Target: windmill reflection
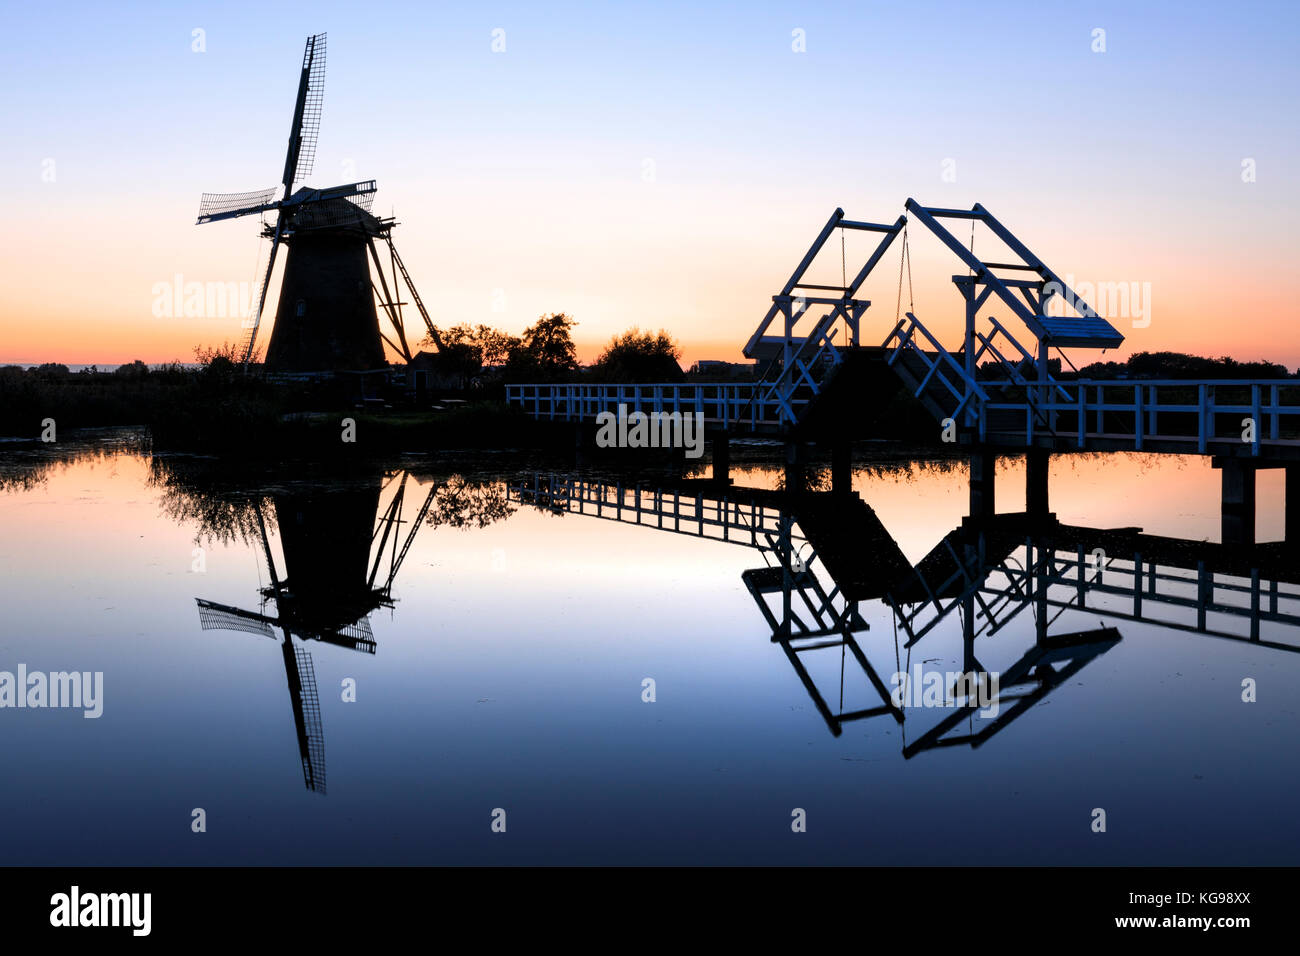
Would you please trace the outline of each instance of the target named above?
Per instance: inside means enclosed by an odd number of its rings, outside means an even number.
[[[323,730],[313,662],[304,642],[317,641],[373,655],[376,647],[368,616],[375,608],[392,606],[391,586],[431,505],[437,486],[430,486],[398,549],[408,476],[405,471],[358,487],[279,493],[273,496],[284,561],[284,575],[277,568],[260,501],[251,503],[271,584],[261,590],[261,609],[253,611],[196,598],[202,630],[236,630],[276,638],[277,629],[282,637],[283,658],[306,788],[325,794],[327,790]],[[381,493],[396,486],[387,507],[380,511]],[[377,578],[386,562],[386,575]]]
[[[393,585],[420,529],[426,526],[482,527],[510,513],[501,487],[491,482],[469,482],[459,476],[422,476],[426,488],[407,469],[380,470],[333,479],[317,474],[304,484],[250,493],[247,477],[188,473],[155,459],[155,482],[165,486],[164,506],[176,519],[198,523],[199,537],[256,544],[271,583],[259,590],[260,602],[251,610],[196,597],[201,629],[250,633],[280,641],[305,784],[310,791],[326,793],[326,768],[320,702],[308,640],[373,655],[377,647],[368,616],[379,608],[394,607]],[[272,545],[271,518],[278,532],[282,561],[277,562]]]
[[[1114,625],[1064,632],[1054,626],[1065,611],[1083,611],[1114,620],[1144,623],[1292,652],[1300,650],[1300,559],[1283,544],[1242,547],[1146,535],[1136,529],[1098,529],[1066,525],[1046,513],[1005,514],[965,520],[913,566],[870,508],[857,494],[833,491],[777,492],[695,480],[655,490],[563,476],[536,476],[509,489],[521,503],[735,543],[759,551],[765,566],[741,573],[767,625],[833,736],[849,721],[886,715],[903,724],[908,696],[886,686],[861,646],[860,636],[869,629],[861,608],[874,601],[892,617],[896,674],[912,675],[911,649],[956,612],[961,625],[961,670],[945,689],[943,718],[902,748],[905,758],[933,748],[983,744],[1122,640]],[[998,672],[998,708],[987,708],[955,687],[985,687],[990,674],[975,646],[1002,648],[988,642],[1030,608],[1034,643]],[[833,707],[804,664],[805,654],[840,650],[839,707]],[[850,660],[880,704],[845,711],[843,705]],[[1278,631],[1266,640],[1260,626]]]

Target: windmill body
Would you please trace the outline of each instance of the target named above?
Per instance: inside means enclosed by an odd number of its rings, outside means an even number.
[[[245,367],[252,358],[277,255],[283,243],[287,253],[273,330],[264,363],[268,372],[323,374],[387,370],[385,342],[408,363],[412,357],[404,329],[398,272],[436,344],[440,339],[391,240],[395,220],[378,218],[370,213],[377,184],[372,180],[324,188],[299,186],[313,168],[323,95],[326,35],[309,36],[304,53],[281,186],[254,192],[226,194],[205,193],[201,200],[198,224],[257,214],[264,217],[263,235],[272,241],[254,315],[246,317],[241,351]],[[375,241],[388,245],[392,270],[391,289]],[[392,336],[382,331],[375,296],[391,326]],[[370,262],[377,268],[378,284],[372,276]]]
[[[362,225],[351,226],[333,225],[295,229],[285,240],[288,250],[281,290],[265,362],[268,370],[294,372],[330,370],[365,371],[387,367],[370,280],[366,249],[370,238]]]

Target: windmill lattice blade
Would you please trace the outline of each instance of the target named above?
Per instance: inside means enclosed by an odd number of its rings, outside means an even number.
[[[217,217],[226,218],[258,212],[274,203],[277,188],[273,188],[241,193],[202,193],[198,218],[201,223]]]
[[[293,229],[298,230],[354,225],[371,221],[366,206],[373,201],[373,194],[366,196],[358,197],[362,202],[353,201],[351,198],[317,203],[306,203],[297,209],[293,218]]]
[[[322,642],[352,649],[363,653],[376,654],[376,643],[368,618],[362,618],[355,623],[332,631],[318,633],[314,636]]]
[[[269,637],[274,636],[271,626],[258,615],[220,606],[198,598],[201,630],[219,629],[244,632]]]
[[[302,754],[304,778],[308,790],[326,794],[326,772],[324,743],[318,691],[312,659],[304,649],[295,645],[293,649],[297,667],[300,697],[295,703],[299,707],[305,741],[305,750]]]
[[[322,108],[326,59],[326,34],[322,33],[309,38],[305,47],[303,69],[308,71],[308,83],[300,126],[298,131],[299,145],[293,183],[301,182],[312,173]]]

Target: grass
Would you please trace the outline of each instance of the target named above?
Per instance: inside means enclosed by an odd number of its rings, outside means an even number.
[[[241,455],[249,458],[291,455],[337,455],[357,456],[454,448],[546,447],[572,438],[556,429],[540,427],[498,399],[484,399],[435,410],[403,407],[403,395],[390,394],[390,409],[360,409],[347,393],[332,385],[283,387],[244,376],[232,367],[215,362],[198,370],[171,366],[153,370],[135,368],[126,373],[72,373],[54,368],[27,370],[15,367],[0,368],[0,436],[37,441],[49,433],[52,421],[55,438],[71,429],[107,426],[147,426],[155,449]],[[353,419],[352,441],[344,441],[344,419]]]

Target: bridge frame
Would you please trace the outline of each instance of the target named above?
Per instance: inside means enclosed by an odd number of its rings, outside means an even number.
[[[628,411],[695,413],[709,434],[725,478],[729,436],[773,435],[792,443],[808,439],[810,414],[817,405],[833,404],[826,387],[845,370],[850,352],[881,358],[943,426],[958,425],[957,440],[979,449],[1041,451],[1139,451],[1210,456],[1223,471],[1224,540],[1253,543],[1254,470],[1265,467],[1287,468],[1288,510],[1287,541],[1300,541],[1300,379],[1146,380],[1099,380],[1051,376],[1049,352],[1075,346],[1105,349],[1121,344],[1124,337],[980,203],[967,210],[924,206],[909,197],[905,214],[891,224],[849,220],[838,207],[821,229],[743,348],[748,357],[771,362],[758,381],[750,383],[524,384],[506,386],[507,401],[537,419],[569,422],[581,428],[604,412]],[[918,220],[969,268],[970,274],[951,277],[966,306],[962,348],[952,353],[909,311],[876,350],[861,345],[861,321],[871,301],[856,298],[859,288],[908,224],[908,215]],[[853,277],[841,286],[808,283],[804,277],[837,228],[875,233],[880,240]],[[944,224],[953,219],[984,224],[1020,261],[991,263],[975,255]],[[1004,323],[988,315],[989,331],[977,329],[978,312],[996,297],[1034,335],[1033,349],[1022,345]],[[1059,296],[1077,315],[1048,316],[1045,309],[1053,296]],[[798,328],[814,306],[827,309],[804,336]],[[838,451],[851,436],[831,433],[831,443]],[[848,462],[837,453],[835,473],[847,473]],[[981,372],[980,360],[988,357],[997,375]],[[767,334],[780,316],[780,335]],[[835,341],[841,322],[847,331],[842,341]],[[841,424],[851,411],[831,414]]]

